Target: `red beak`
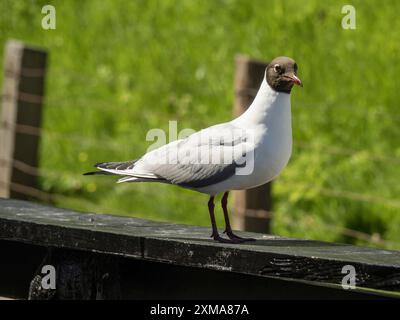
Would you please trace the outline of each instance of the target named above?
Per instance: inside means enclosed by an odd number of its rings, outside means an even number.
[[[296,75],[292,74],[293,75],[288,75],[288,78],[290,78],[294,84],[295,84],[301,87],[303,86],[301,81]]]

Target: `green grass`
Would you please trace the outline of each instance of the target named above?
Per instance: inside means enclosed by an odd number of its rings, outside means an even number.
[[[179,129],[187,128],[200,129],[211,124],[228,120],[232,117],[234,56],[239,53],[266,60],[282,54],[296,58],[304,88],[296,88],[292,94],[294,143],[293,156],[287,168],[274,184],[274,215],[273,232],[280,235],[362,244],[396,249],[400,248],[400,205],[397,199],[400,192],[399,73],[398,54],[400,50],[400,1],[352,0],[357,12],[357,30],[341,29],[341,8],[347,1],[292,0],[282,1],[187,1],[166,0],[152,1],[98,0],[28,1],[2,0],[0,12],[0,44],[10,37],[47,48],[50,53],[44,121],[45,132],[41,146],[41,188],[45,191],[63,195],[56,204],[63,207],[203,225],[209,225],[205,196],[175,187],[155,184],[115,185],[110,177],[82,177],[81,173],[91,169],[92,164],[100,161],[133,159],[142,155],[151,143],[145,139],[147,131],[152,128],[168,129],[168,120],[177,120]],[[41,6],[50,3],[56,6],[57,13],[57,30],[41,30]],[[389,242],[385,243],[356,240],[341,228],[355,229]]]

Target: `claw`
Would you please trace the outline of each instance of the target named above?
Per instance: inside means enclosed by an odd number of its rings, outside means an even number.
[[[218,235],[213,237],[215,241],[217,241],[221,243],[226,243],[235,244],[242,243],[243,241],[243,240],[232,238],[229,239],[223,238],[220,236]]]
[[[241,242],[250,241],[256,241],[256,239],[252,238],[244,238],[236,235],[231,231],[229,231],[225,230],[224,233],[226,233],[230,240],[231,239],[240,240]]]

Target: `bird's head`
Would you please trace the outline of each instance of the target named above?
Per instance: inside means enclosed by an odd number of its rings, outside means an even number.
[[[277,57],[271,61],[268,65],[266,69],[266,80],[270,87],[276,91],[281,92],[290,93],[292,88],[294,84],[302,86],[302,82],[297,76],[297,66],[296,62],[292,59],[288,57]]]

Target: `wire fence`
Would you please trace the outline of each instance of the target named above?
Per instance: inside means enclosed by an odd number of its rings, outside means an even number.
[[[10,189],[17,192],[44,202],[75,201],[87,207],[97,207],[96,203],[80,198],[73,197],[55,193],[50,193],[39,189],[26,186],[16,183],[9,183]],[[336,198],[343,198],[351,200],[377,204],[394,208],[400,209],[400,201],[393,199],[388,199],[372,195],[341,190],[317,187],[316,191],[323,195]],[[319,225],[328,230],[336,232],[342,235],[376,245],[389,246],[393,247],[398,244],[384,239],[378,234],[369,234],[353,229],[337,226],[327,223],[320,222]],[[17,169],[28,174],[46,178],[50,176],[67,176],[81,181],[86,178],[67,171],[63,172],[56,170],[41,169],[36,167],[33,167],[21,161],[13,160],[12,165]],[[276,214],[272,211],[246,209],[246,215],[255,217],[270,218]],[[186,194],[183,196],[190,201],[204,206],[206,203],[194,195]],[[288,226],[294,227],[298,226],[298,221],[293,220],[290,213],[286,213],[287,218],[283,222]],[[135,192],[139,192],[150,197],[155,195],[150,190],[142,189],[136,189]],[[5,159],[0,159],[0,167],[10,163]],[[303,184],[301,187],[311,190],[316,186]],[[236,209],[235,214],[241,214],[240,210]],[[3,186],[5,182],[0,181]],[[296,183],[296,188],[300,185]],[[180,194],[178,197],[181,198]]]
[[[283,179],[282,182],[286,182],[296,188],[306,189],[312,191],[331,197],[348,199],[353,201],[357,201],[378,204],[384,206],[400,209],[400,200],[381,197],[375,195],[344,190],[322,187],[300,182],[295,182]],[[31,166],[28,164],[18,160],[14,160],[0,159],[0,167],[3,166],[10,165],[23,172],[31,175],[45,177],[61,175],[65,177],[70,177],[76,179],[85,179],[85,176],[77,175],[68,171],[50,170]]]

